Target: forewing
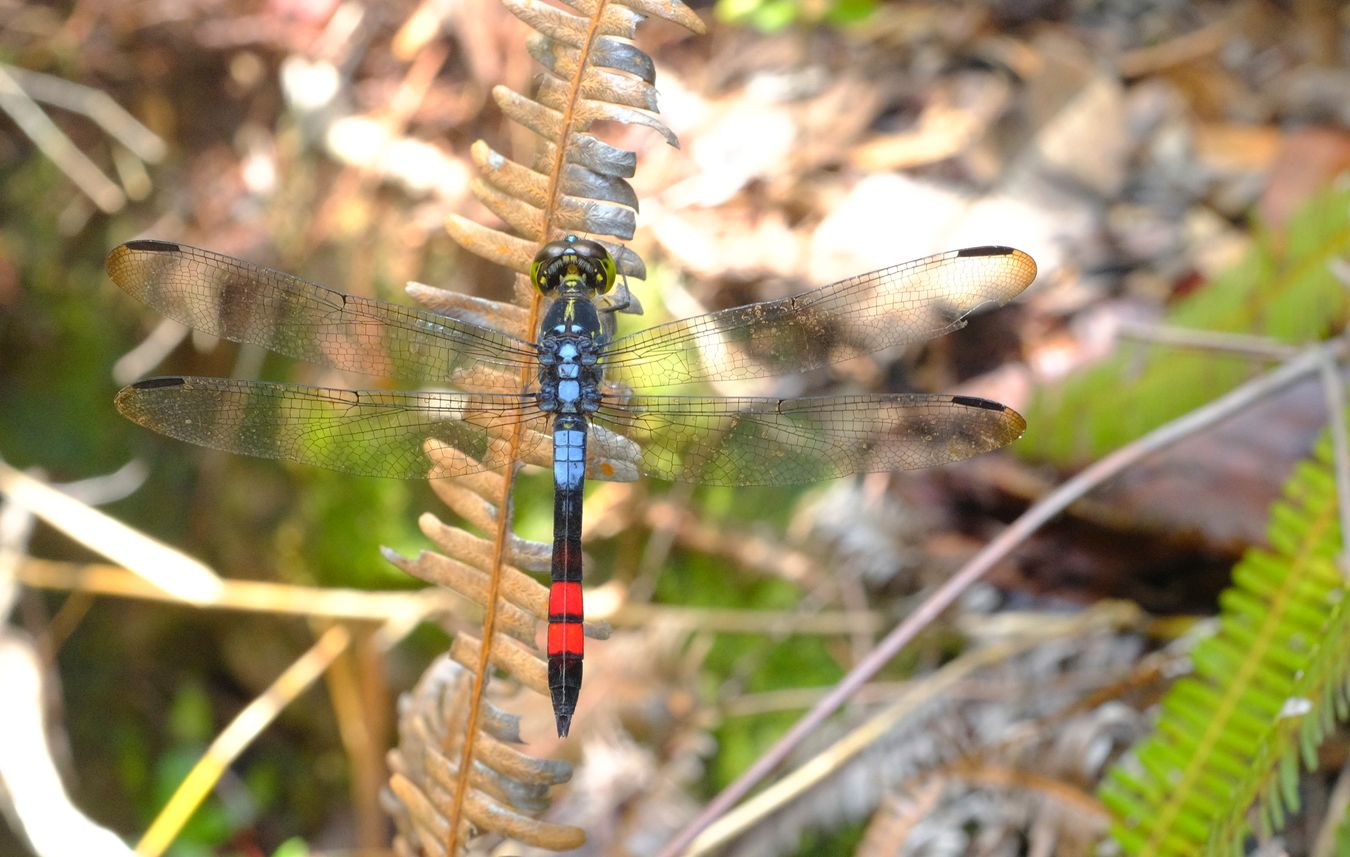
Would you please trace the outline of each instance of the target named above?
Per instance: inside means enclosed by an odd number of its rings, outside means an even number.
[[[602,355],[607,379],[635,388],[663,386],[688,382],[734,380],[804,371],[900,344],[924,340],[962,327],[968,314],[986,304],[1002,305],[1025,289],[1036,277],[1036,265],[1029,255],[1008,247],[978,247],[945,253],[861,275],[788,298],[743,306],[660,325],[614,340]]]
[[[436,392],[358,391],[204,377],[171,377],[146,380],[123,388],[116,397],[117,410],[138,424],[177,439],[233,453],[298,462],[359,475],[402,478],[452,477],[505,466],[510,445],[507,441],[518,424],[525,423],[518,458],[546,464],[552,449],[546,422],[536,407],[533,396]],[[435,468],[423,449],[426,440],[435,439],[465,454],[453,464],[438,457]]]
[[[923,468],[964,459],[1006,445],[1022,435],[1026,421],[1016,412],[996,402],[965,396],[911,394],[907,395],[861,395],[796,399],[644,396],[630,398],[626,404],[606,403],[594,418],[641,447],[641,472],[661,479],[719,485],[782,485],[808,483],[855,473]]]
[[[401,378],[422,383],[454,382],[461,373],[483,366],[507,369],[518,376],[520,368],[535,365],[536,351],[530,343],[494,330],[421,310],[343,293],[269,268],[187,245],[158,241],[134,241],[115,247],[106,260],[108,274],[119,286],[167,316],[197,330],[239,342],[259,345],[281,354],[373,376]],[[482,371],[474,376],[479,386],[506,386],[517,382],[484,380]]]

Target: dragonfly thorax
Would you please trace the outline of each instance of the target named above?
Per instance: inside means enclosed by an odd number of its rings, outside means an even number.
[[[615,278],[615,262],[605,247],[597,242],[571,235],[566,238],[544,244],[534,258],[531,268],[531,282],[542,295],[551,298],[593,296],[607,293],[613,285]]]
[[[585,414],[594,412],[599,407],[601,372],[599,354],[604,342],[596,309],[590,300],[584,298],[564,298],[554,302],[545,314],[539,337],[539,390],[537,397],[540,410],[562,414]]]

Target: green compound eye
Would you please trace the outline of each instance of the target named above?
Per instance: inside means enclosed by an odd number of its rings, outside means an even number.
[[[534,258],[531,268],[531,282],[542,295],[552,295],[568,277],[580,277],[587,287],[600,294],[607,293],[612,287],[616,277],[616,267],[612,255],[598,242],[569,235],[563,239],[552,241],[542,246]]]
[[[616,278],[616,266],[614,258],[602,245],[597,242],[586,240],[580,240],[575,246],[579,257],[590,263],[592,282],[592,287],[600,294],[607,293],[612,287]]]

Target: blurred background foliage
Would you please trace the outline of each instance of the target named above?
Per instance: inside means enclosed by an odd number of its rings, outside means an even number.
[[[878,5],[877,0],[830,0],[826,2],[803,0],[719,0],[715,8],[718,19],[733,24],[746,24],[767,32],[774,32],[795,24],[841,26],[863,22],[874,13]]]
[[[674,790],[645,797],[680,818],[747,767],[909,607],[1057,478],[1257,374],[1269,361],[1116,339],[1127,326],[1163,324],[1305,344],[1343,331],[1347,291],[1334,266],[1349,254],[1350,22],[1341,3],[897,3],[724,0],[698,9],[713,31],[701,40],[661,24],[644,30],[678,151],[637,129],[612,129],[617,142],[638,151],[639,247],[652,266],[641,324],[770,297],[954,246],[1016,244],[1041,262],[1041,283],[1024,302],[937,343],[765,388],[787,396],[834,388],[971,392],[1023,409],[1031,427],[1016,451],[934,473],[860,479],[792,491],[685,489],[649,483],[589,486],[587,576],[601,603],[688,608],[694,627],[615,619],[617,636],[588,650],[589,736],[550,748],[539,712],[526,713],[527,738],[572,759],[632,741]],[[0,130],[0,459],[60,484],[118,472],[104,511],[236,578],[377,590],[419,586],[380,556],[381,545],[410,557],[428,545],[416,517],[439,503],[424,483],[361,479],[199,450],[144,432],[114,413],[115,368],[320,383],[349,381],[316,368],[170,330],[160,350],[145,350],[161,320],[119,292],[101,270],[108,248],[139,235],[179,240],[265,263],[347,291],[401,301],[409,279],[507,300],[512,277],[458,250],[442,229],[448,212],[492,221],[468,193],[470,142],[483,137],[504,151],[530,145],[493,104],[492,85],[528,90],[534,73],[521,26],[493,0],[448,4],[270,0],[126,4],[0,2],[0,68],[49,74],[80,104],[103,92],[163,140],[160,156],[140,159],[77,109],[44,107],[56,129],[123,191],[120,202],[61,169],[5,100]],[[1054,610],[1120,596],[1162,613],[1207,613],[1241,551],[1263,541],[1268,507],[1322,425],[1321,399],[1311,383],[1115,482],[1020,551],[952,622],[895,663],[857,711],[867,713],[902,683],[947,662],[1004,607]],[[128,839],[144,831],[205,745],[313,640],[307,621],[22,588],[12,617],[51,652],[76,804]],[[312,689],[231,768],[171,853],[291,855],[352,844],[356,781],[327,689]],[[932,762],[1045,712],[1023,695],[1082,678],[1049,657],[1006,672],[931,715],[953,729],[916,749],[895,739],[856,778],[797,803],[734,853],[864,854],[866,815],[917,757]],[[974,839],[1025,842],[1024,804],[990,786],[932,819]],[[382,664],[387,709],[472,612],[417,631]],[[630,769],[611,761],[614,778],[585,796],[625,835],[664,835],[614,783]],[[527,537],[543,538],[552,522],[547,474],[524,473],[516,490],[516,522]],[[39,526],[24,551],[75,565],[98,559],[62,535]],[[1088,664],[1134,664],[1138,635],[1073,647]],[[820,611],[851,620],[846,632],[798,633],[793,622]],[[1339,740],[1305,788],[1328,793],[1347,744]],[[728,629],[724,608],[765,614],[761,626]],[[594,853],[621,853],[619,834],[595,837]],[[0,833],[0,853],[27,853],[12,833]]]

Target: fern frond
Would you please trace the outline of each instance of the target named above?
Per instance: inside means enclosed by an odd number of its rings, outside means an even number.
[[[505,115],[533,132],[540,141],[530,165],[511,160],[479,140],[470,152],[481,175],[470,188],[477,198],[517,233],[513,235],[453,215],[446,221],[449,233],[466,250],[516,271],[519,308],[460,299],[419,286],[412,294],[439,310],[532,339],[538,325],[541,301],[524,276],[539,245],[564,232],[632,238],[638,199],[626,179],[634,174],[637,154],[607,144],[588,132],[597,120],[649,126],[675,146],[675,136],[656,115],[653,61],[630,42],[643,15],[656,15],[701,33],[703,23],[680,0],[569,0],[570,10],[532,0],[503,0],[510,10],[537,31],[529,50],[546,70],[532,98],[498,86],[492,94]],[[490,668],[498,668],[528,688],[548,697],[546,662],[536,643],[538,625],[547,621],[547,589],[524,573],[548,571],[549,546],[527,541],[512,533],[510,496],[515,469],[463,479],[432,481],[440,498],[469,523],[491,536],[484,538],[424,516],[422,528],[449,556],[425,552],[413,562],[390,557],[411,574],[453,588],[485,609],[480,638],[458,634],[449,657],[464,670],[454,695],[442,691],[442,729],[435,741],[400,740],[405,769],[414,771],[413,758],[430,777],[396,776],[390,786],[407,811],[401,815],[400,847],[427,853],[457,854],[469,837],[485,830],[553,849],[576,848],[586,838],[580,829],[548,826],[547,836],[519,821],[513,810],[540,812],[549,787],[568,778],[537,764],[522,766],[515,788],[495,788],[476,773],[502,740],[490,726],[498,719],[483,698]],[[636,450],[625,439],[600,431],[589,441],[605,460],[606,478],[636,478]],[[549,465],[541,456],[551,445],[532,441],[520,427],[504,443],[510,461]],[[624,276],[645,277],[642,259],[613,242],[607,244]],[[430,457],[463,455],[455,450],[428,447]],[[608,630],[588,623],[587,636],[604,635]],[[612,295],[620,304],[628,297],[622,285]],[[516,380],[522,389],[531,379],[524,373]],[[466,387],[482,379],[463,378]]]
[[[1092,460],[1184,414],[1247,381],[1261,368],[1247,358],[1152,344],[1144,356],[1131,348],[1072,376],[1062,384],[1038,390],[1028,409],[1027,420],[1036,428],[1016,446],[1017,451],[1032,458],[1070,463]],[[1200,330],[1261,335],[1293,344],[1324,338],[1350,321],[1350,302],[1345,288],[1333,276],[1327,263],[1350,254],[1350,186],[1329,189],[1304,205],[1278,235],[1261,234],[1246,259],[1173,307],[1164,320],[1167,324]]]
[[[470,693],[471,673],[444,655],[430,666],[414,689],[400,700],[398,748],[389,754],[390,788],[384,795],[385,808],[393,815],[397,827],[396,852],[411,857],[446,854],[446,819],[438,808],[445,805],[457,782],[467,697]],[[567,762],[530,758],[513,748],[520,740],[517,720],[488,704],[481,722],[484,734],[474,760],[474,792],[467,801],[459,841],[468,841],[471,828],[495,831],[521,842],[556,851],[579,847],[586,838],[580,829],[542,822],[529,816],[546,808],[548,787],[569,780],[572,768]]]
[[[1259,824],[1266,832],[1281,828],[1288,813],[1298,808],[1298,765],[1314,766],[1316,748],[1337,720],[1346,717],[1350,670],[1350,614],[1346,602],[1346,581],[1334,562],[1341,545],[1330,442],[1323,438],[1312,458],[1299,465],[1270,514],[1269,549],[1251,549],[1235,567],[1233,585],[1221,597],[1222,614],[1215,634],[1199,643],[1192,654],[1196,673],[1176,683],[1163,700],[1155,732],[1136,749],[1131,763],[1113,768],[1100,793],[1116,818],[1113,836],[1131,854],[1164,855],[1238,854],[1249,831],[1248,808],[1260,802]]]
[[[585,232],[627,240],[633,236],[638,199],[626,179],[635,173],[636,154],[607,144],[588,132],[597,120],[641,125],[657,131],[670,145],[678,145],[674,133],[657,117],[653,60],[632,44],[638,22],[646,15],[660,17],[700,33],[705,29],[700,19],[679,0],[631,0],[627,3],[575,0],[569,4],[576,13],[532,0],[504,0],[507,8],[537,31],[528,49],[546,70],[533,99],[502,86],[494,88],[493,97],[504,114],[536,135],[540,143],[530,166],[509,159],[480,140],[471,150],[482,177],[471,186],[475,196],[519,234],[512,236],[451,214],[446,227],[455,240],[470,251],[525,275],[537,246],[562,232]],[[621,272],[639,279],[646,275],[641,258],[621,246],[607,243]]]

